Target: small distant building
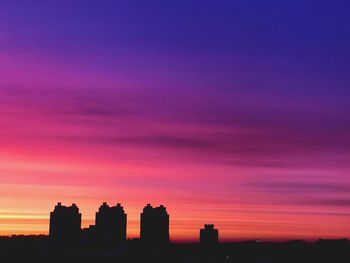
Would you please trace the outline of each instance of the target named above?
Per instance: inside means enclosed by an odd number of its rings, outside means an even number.
[[[59,202],[55,207],[53,212],[50,213],[50,224],[49,235],[52,240],[66,242],[74,241],[80,238],[81,232],[81,215],[78,208],[75,203],[70,206],[64,206]]]
[[[217,244],[219,240],[219,234],[217,229],[215,229],[213,224],[205,224],[203,229],[200,229],[200,243],[203,244],[208,245],[213,244]]]
[[[144,208],[141,214],[141,232],[140,234],[141,240],[150,243],[158,243],[156,244],[168,243],[170,242],[169,233],[169,215],[166,210],[165,206],[161,205],[158,207],[152,207],[149,203]]]
[[[110,207],[105,201],[100,207],[98,212],[96,212],[96,216],[95,229],[96,237],[98,241],[101,245],[113,245],[121,243],[126,241],[127,216],[123,208],[119,202],[116,206]]]

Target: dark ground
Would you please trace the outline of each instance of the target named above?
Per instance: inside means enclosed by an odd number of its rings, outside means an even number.
[[[177,262],[182,263],[193,262],[213,262],[272,263],[280,263],[328,262],[333,263],[342,262],[346,263],[350,262],[350,241],[345,239],[343,240],[320,240],[313,243],[309,243],[301,241],[292,241],[280,243],[268,242],[242,242],[222,243],[215,245],[203,246],[199,244],[179,244],[157,245],[144,244],[138,240],[130,240],[116,248],[97,248],[89,244],[79,242],[60,244],[53,244],[47,236],[17,236],[13,237],[0,237],[0,248],[1,262],[83,262]]]

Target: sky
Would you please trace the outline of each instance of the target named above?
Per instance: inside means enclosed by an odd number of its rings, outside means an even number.
[[[23,234],[48,234],[49,213],[58,201],[68,205],[76,202],[82,214],[82,227],[94,224],[95,214],[102,202],[121,203],[128,215],[127,237],[138,237],[140,212],[147,203],[166,206],[170,217],[170,237],[175,242],[199,240],[199,228],[211,222],[219,229],[221,241],[256,239],[271,240],[333,238],[350,237],[350,32],[349,2],[340,0],[326,1],[276,0],[220,1],[196,0],[176,1],[89,1],[4,1],[0,4],[0,235]]]

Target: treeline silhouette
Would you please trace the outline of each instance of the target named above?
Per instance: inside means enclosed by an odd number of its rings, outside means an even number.
[[[50,214],[50,226],[49,235],[0,237],[0,258],[13,261],[36,261],[55,262],[83,260],[90,262],[190,262],[219,262],[275,263],[280,262],[294,263],[301,262],[350,262],[350,243],[348,239],[334,240],[327,240],[321,239],[315,242],[306,242],[298,240],[283,242],[264,242],[252,241],[219,243],[219,231],[215,229],[213,224],[207,224],[198,232],[200,243],[191,243],[175,244],[170,242],[169,229],[169,215],[164,205],[154,207],[147,203],[140,215],[140,238],[128,239],[126,234],[127,216],[121,204],[110,206],[106,203],[102,204],[96,213],[95,224],[81,230],[81,215],[78,207],[74,204],[68,207],[58,203]]]

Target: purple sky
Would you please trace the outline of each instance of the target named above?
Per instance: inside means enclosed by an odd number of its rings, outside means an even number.
[[[350,151],[350,67],[349,3],[344,1],[209,1],[128,1],[123,3],[114,1],[0,1],[0,191],[5,191],[0,200],[0,233],[47,233],[47,214],[56,201],[77,202],[85,216],[84,225],[91,223],[95,211],[102,201],[122,202],[131,218],[129,236],[137,236],[139,212],[146,201],[166,204],[174,218],[172,237],[179,240],[196,238],[198,228],[211,219],[222,231],[224,239],[244,238],[341,237],[350,235],[348,224],[350,199],[349,157]]]

